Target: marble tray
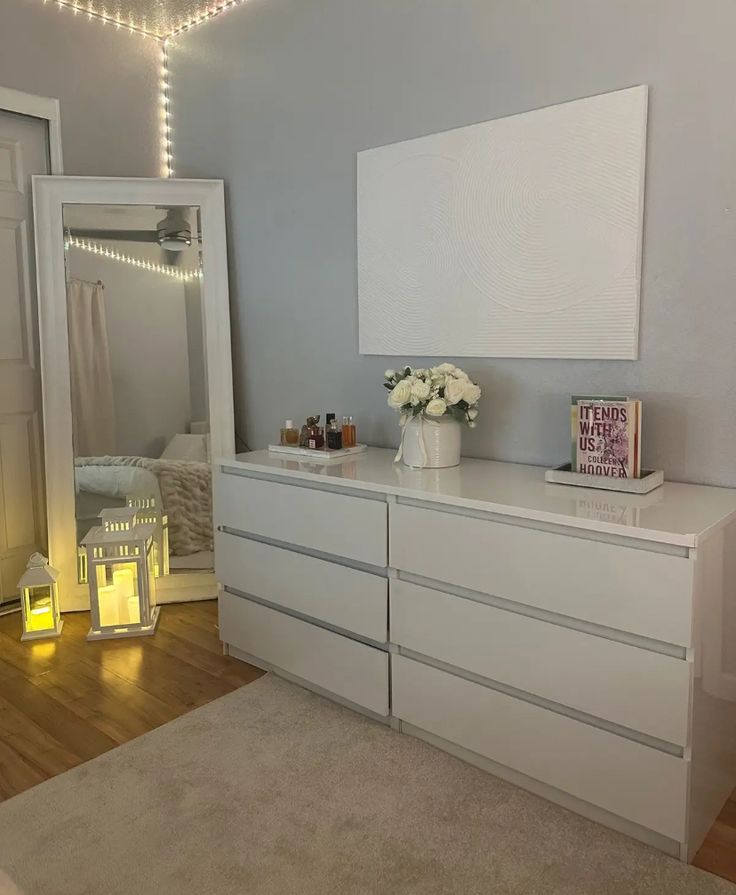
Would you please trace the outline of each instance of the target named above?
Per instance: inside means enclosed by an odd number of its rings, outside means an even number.
[[[661,486],[664,481],[663,470],[643,470],[641,477],[637,479],[613,478],[584,474],[571,471],[571,463],[545,471],[545,481],[552,483],[569,485],[637,494],[646,494]]]

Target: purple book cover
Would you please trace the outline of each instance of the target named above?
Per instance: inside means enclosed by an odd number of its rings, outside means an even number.
[[[635,448],[636,414],[633,402],[579,401],[578,406],[577,460],[577,471],[581,473],[616,478],[630,478],[636,476]]]

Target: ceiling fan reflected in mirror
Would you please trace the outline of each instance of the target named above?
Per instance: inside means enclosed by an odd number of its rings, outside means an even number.
[[[186,207],[178,207],[162,208],[158,209],[166,212],[164,217],[155,225],[155,229],[122,229],[71,227],[66,228],[69,236],[79,239],[92,240],[111,240],[146,244],[157,243],[162,248],[164,264],[176,267],[182,264],[184,251],[192,246],[192,234],[188,216],[190,209]],[[200,238],[196,236],[196,241],[201,242]]]

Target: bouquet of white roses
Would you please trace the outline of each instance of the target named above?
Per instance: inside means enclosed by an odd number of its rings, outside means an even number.
[[[401,370],[386,369],[384,387],[389,388],[388,405],[402,414],[402,422],[418,415],[436,419],[448,414],[460,422],[465,423],[471,428],[475,428],[481,389],[477,384],[473,383],[463,370],[450,363],[444,363],[435,367],[424,369],[416,369],[406,366]]]

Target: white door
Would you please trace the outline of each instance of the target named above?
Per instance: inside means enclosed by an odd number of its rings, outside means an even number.
[[[0,111],[0,604],[17,595],[17,584],[31,552],[45,548],[46,534],[41,423],[41,392],[35,293],[35,273],[32,219],[31,175],[49,173],[47,124],[42,120]]]

